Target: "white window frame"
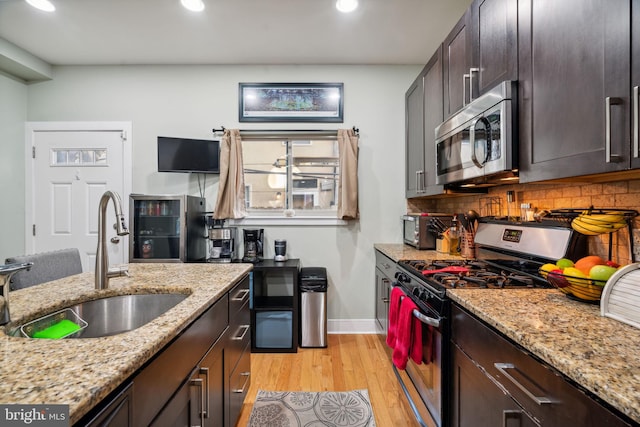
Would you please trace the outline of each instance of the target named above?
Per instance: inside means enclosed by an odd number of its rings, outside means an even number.
[[[300,210],[286,209],[270,211],[268,210],[251,210],[247,209],[248,213],[247,217],[240,219],[233,219],[229,220],[230,225],[239,226],[291,225],[300,226],[332,226],[347,225],[348,221],[337,218],[337,210]],[[298,135],[292,136],[288,130],[281,133],[277,131],[270,131],[269,138],[254,137],[246,140],[277,139],[282,140],[283,144],[287,144],[286,154],[288,159],[292,157],[292,148],[295,143],[295,141],[321,139],[310,133],[311,131],[304,131],[305,135]],[[283,192],[285,198],[290,197],[290,202],[294,194],[299,194],[311,192],[319,194],[319,191],[294,190],[292,183],[292,172],[287,168],[287,177],[290,194]],[[250,187],[250,184],[245,184],[245,188]],[[243,142],[246,141],[243,135]]]

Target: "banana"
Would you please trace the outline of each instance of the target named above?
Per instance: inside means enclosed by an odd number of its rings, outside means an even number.
[[[622,223],[626,224],[625,216],[621,215],[580,215],[579,218],[585,222],[590,223],[595,225],[604,224]]]
[[[611,233],[628,225],[625,216],[620,212],[615,212],[604,214],[590,214],[586,211],[573,219],[571,225],[574,230],[586,235],[595,235]]]

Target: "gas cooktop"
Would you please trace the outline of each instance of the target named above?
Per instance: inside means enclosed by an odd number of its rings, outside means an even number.
[[[508,261],[513,264],[513,269],[504,268],[483,260],[433,260],[429,261],[417,260],[402,260],[397,264],[419,280],[428,282],[433,286],[440,289],[463,288],[490,289],[549,287],[546,281],[536,274],[539,265],[531,262]]]

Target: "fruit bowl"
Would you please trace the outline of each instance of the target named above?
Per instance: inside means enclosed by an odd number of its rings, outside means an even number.
[[[592,303],[599,303],[604,286],[607,282],[593,280],[588,278],[579,277],[567,275],[557,270],[549,272],[539,268],[539,274],[555,287],[572,298],[580,301]]]

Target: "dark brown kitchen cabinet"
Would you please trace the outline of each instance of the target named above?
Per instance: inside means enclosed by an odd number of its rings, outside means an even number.
[[[636,169],[640,168],[640,76],[640,1],[636,0],[632,0],[631,39],[631,107],[632,124],[631,145],[631,168]]]
[[[436,184],[435,143],[435,128],[443,122],[442,52],[442,47],[439,47],[406,93],[405,99],[406,119],[406,198],[443,194],[444,186]]]
[[[414,81],[405,94],[405,169],[406,173],[405,180],[405,196],[408,198],[416,197],[424,194],[424,112],[423,108],[424,96],[423,70]]]
[[[225,426],[233,427],[238,418],[251,381],[250,357],[251,349],[250,310],[249,306],[250,294],[250,280],[245,280],[236,286],[229,294],[229,332],[225,349],[224,375],[225,381],[224,391],[226,404],[225,419]]]
[[[470,6],[445,39],[443,45],[444,116],[447,118],[471,101],[497,85],[503,81],[518,79],[518,26],[518,0],[474,0]]]
[[[505,337],[459,306],[455,304],[452,308],[452,342],[453,364],[451,408],[454,426],[460,427],[469,425],[488,426],[503,425],[557,427],[573,426],[590,427],[620,427],[633,425],[624,416],[605,406],[551,367]]]
[[[133,427],[132,402],[132,384],[130,383],[121,390],[114,391],[115,397],[109,399],[108,397],[105,404],[94,417],[93,414],[87,418],[93,418],[86,423],[79,423],[79,425],[84,425],[88,427]]]
[[[463,351],[453,344],[452,354],[453,358],[452,366],[453,372],[452,420],[451,427],[486,426],[540,427],[517,404],[514,400],[507,395],[483,373]]]
[[[527,182],[625,170],[632,165],[640,166],[637,161],[630,161],[631,147],[631,87],[630,83],[631,57],[631,2],[627,0],[604,1],[596,0],[569,0],[553,2],[534,0],[522,0],[518,10],[519,34],[520,182]]]
[[[376,260],[375,279],[376,283],[375,292],[375,316],[377,321],[380,334],[386,336],[388,327],[388,318],[390,291],[396,270],[396,263],[378,250],[375,251]]]
[[[224,396],[223,389],[224,385],[223,381],[224,371],[223,359],[224,349],[223,344],[219,342],[213,346],[196,369],[192,373],[189,378],[178,390],[150,425],[154,427],[190,426],[216,426],[221,427],[225,426]]]

